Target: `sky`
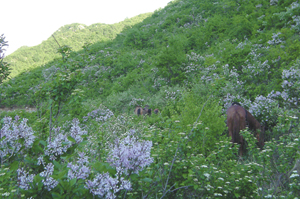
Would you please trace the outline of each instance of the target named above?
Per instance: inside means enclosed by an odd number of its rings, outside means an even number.
[[[0,35],[4,34],[9,45],[6,51],[5,56],[13,52],[22,46],[34,46],[39,44],[43,41],[48,39],[51,35],[53,33],[61,27],[68,24],[77,23],[88,25],[88,26],[95,23],[113,24],[138,15],[143,13],[152,12],[160,8],[164,8],[171,0],[1,0],[1,12]]]

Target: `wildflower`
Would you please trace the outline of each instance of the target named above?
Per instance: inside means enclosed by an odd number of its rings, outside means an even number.
[[[55,160],[57,155],[58,156],[61,155],[66,152],[69,147],[71,147],[71,143],[68,139],[66,135],[61,132],[60,131],[60,127],[54,129],[54,137],[52,140],[48,139],[48,144],[44,154],[50,156],[50,160]]]
[[[145,141],[139,142],[136,137],[132,136],[128,136],[122,140],[116,139],[113,147],[113,150],[109,153],[107,161],[113,166],[117,167],[122,168],[123,172],[126,173],[130,170],[134,173],[138,174],[139,171],[153,162],[153,158],[151,156],[150,158],[150,153],[152,145],[152,141]]]
[[[11,194],[8,192],[6,192],[1,195],[3,196],[7,196],[7,197]]]
[[[206,173],[203,174],[203,175],[208,178],[210,177],[210,174]]]
[[[16,116],[14,121],[13,122],[11,117],[4,117],[3,120],[4,125],[3,126],[0,130],[0,139],[1,137],[0,146],[1,144],[0,157],[3,163],[3,161],[5,156],[10,155],[16,154],[22,149],[22,145],[19,141],[20,139],[24,139],[24,143],[25,149],[31,148],[32,145],[35,139],[34,133],[31,127],[30,128],[27,124],[28,119],[24,118],[20,123],[19,121],[20,117]]]
[[[28,184],[33,182],[33,179],[35,175],[31,174],[32,175],[27,174],[29,173],[25,171],[24,168],[20,168],[17,170],[18,178],[18,186],[22,189],[27,190],[31,188]]]
[[[87,133],[87,131],[83,130],[79,127],[79,120],[76,118],[74,118],[72,122],[72,126],[70,130],[71,137],[74,138],[77,144],[81,142],[82,142],[83,138],[82,139],[82,135],[86,135]]]
[[[39,176],[46,178],[42,180],[42,182],[48,191],[52,191],[50,190],[54,188],[58,185],[58,181],[57,181],[51,177],[49,176],[53,174],[54,169],[54,165],[52,163],[48,163],[45,167],[45,170],[39,174],[41,175]]]
[[[77,163],[79,163],[74,165],[71,163],[69,163],[67,167],[71,169],[68,172],[68,178],[71,179],[75,178],[80,179],[86,179],[88,177],[90,173],[90,169],[85,165],[83,164],[89,164],[88,157],[84,155],[86,154],[82,152],[83,153],[79,153],[79,157]]]
[[[218,193],[214,193],[214,196],[222,196],[222,194]]]
[[[299,173],[298,175],[297,171],[293,171],[293,174],[289,177],[292,178],[299,177]]]
[[[116,198],[116,193],[123,189],[130,190],[131,190],[131,185],[130,181],[124,180],[124,178],[123,177],[119,178],[119,170],[116,175],[116,178],[113,178],[109,176],[108,172],[103,174],[99,174],[95,177],[93,181],[89,180],[86,183],[85,189],[86,188],[90,190],[90,192],[94,195],[96,195],[101,197],[106,196],[106,198]]]

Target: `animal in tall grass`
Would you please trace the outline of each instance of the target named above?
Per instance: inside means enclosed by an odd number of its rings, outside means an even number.
[[[145,106],[143,110],[143,114],[146,115],[151,115],[151,109],[149,109],[149,105],[145,105]]]
[[[136,106],[135,110],[134,111],[135,114],[139,116],[143,114],[143,108],[139,106]]]
[[[242,135],[240,135],[240,131],[244,129],[248,126],[250,130],[254,131],[255,137],[257,138],[259,147],[263,147],[264,145],[263,136],[263,128],[260,123],[256,120],[252,114],[242,107],[239,103],[235,102],[227,109],[227,123],[229,134],[230,137],[231,135],[231,142],[234,143],[240,144],[239,153],[241,157],[245,151],[245,141]],[[258,130],[262,131],[259,133],[256,131]]]
[[[159,109],[156,108],[156,110],[155,108],[153,112],[156,114],[158,114],[160,112]]]

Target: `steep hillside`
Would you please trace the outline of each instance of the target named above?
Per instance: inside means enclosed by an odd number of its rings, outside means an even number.
[[[291,0],[183,0],[174,0],[163,9],[157,10],[139,23],[128,26],[111,38],[84,45],[78,51],[65,46],[64,39],[74,37],[69,35],[92,28],[79,25],[66,26],[54,34],[60,36],[61,47],[56,58],[31,70],[24,72],[0,85],[0,106],[9,107],[37,107],[37,113],[19,112],[0,113],[2,117],[19,115],[27,118],[37,137],[33,149],[28,150],[26,157],[8,154],[6,166],[15,170],[20,163],[35,176],[33,184],[28,172],[18,170],[26,180],[22,186],[16,184],[22,179],[14,171],[4,176],[3,185],[9,192],[17,186],[19,191],[27,196],[45,196],[50,197],[72,195],[76,198],[110,197],[115,198],[279,198],[294,198],[299,196],[300,170],[299,148],[300,144],[299,107],[300,83],[300,4]],[[231,140],[242,140],[244,154],[239,157],[239,144],[232,144],[226,125],[226,111],[233,102],[238,102],[260,122],[255,123],[255,132],[247,119],[250,128],[240,132],[244,139],[236,136]],[[136,116],[133,111],[135,106],[159,108],[159,114]],[[1,123],[6,134],[19,131],[24,123],[13,131],[6,130],[15,127],[9,118]],[[44,179],[53,179],[53,187],[46,184]],[[50,171],[51,178],[45,175],[46,164]],[[245,124],[243,117],[239,124]],[[15,179],[10,183],[6,183],[9,179]]]
[[[121,32],[125,28],[123,27],[131,26],[142,21],[147,17],[151,15],[151,13],[147,13],[131,18],[132,19],[127,19],[122,22],[110,25],[111,24],[93,24],[89,26],[82,24],[73,24],[65,25],[55,32],[53,34],[57,40],[60,45],[67,45],[71,47],[75,51],[81,49],[84,44],[88,43],[92,43],[101,41],[104,42],[115,38],[117,34]],[[48,62],[60,56],[57,52],[58,45],[55,41],[51,35],[47,40],[36,46],[30,47],[25,46],[20,48],[12,54],[8,55],[4,60],[10,63],[12,68],[11,77],[14,77],[21,73],[46,64]]]

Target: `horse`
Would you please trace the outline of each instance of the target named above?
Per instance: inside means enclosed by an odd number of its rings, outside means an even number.
[[[241,157],[245,149],[245,141],[243,137],[244,136],[241,136],[239,132],[244,129],[245,129],[247,125],[251,131],[252,129],[255,133],[255,136],[258,141],[258,146],[262,148],[264,145],[263,137],[261,136],[263,131],[263,128],[260,123],[256,120],[252,114],[242,107],[239,103],[235,102],[227,109],[227,123],[229,134],[230,137],[231,135],[231,142],[234,143],[240,144],[239,153]],[[261,134],[257,133],[257,129],[261,130]]]
[[[159,113],[159,109],[156,108],[154,111],[155,114],[158,114]]]
[[[142,107],[138,106],[137,106],[134,111],[135,114],[138,115],[138,116],[143,114],[143,112],[144,112]]]
[[[143,115],[147,115],[145,114],[151,115],[151,109],[149,109],[149,105],[145,105],[144,109],[143,110]]]

